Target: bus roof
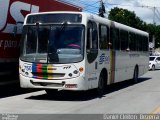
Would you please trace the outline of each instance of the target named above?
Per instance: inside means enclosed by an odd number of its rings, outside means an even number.
[[[87,20],[92,20],[96,22],[98,22],[102,24],[106,24],[110,27],[113,26],[111,27],[119,28],[123,30],[124,30],[138,34],[142,34],[146,36],[150,35],[146,32],[132,27],[116,22],[111,20],[110,20],[106,18],[98,17],[100,16],[89,13],[85,12],[81,12],[65,11],[54,11],[49,12],[43,12],[28,14],[26,18],[31,15],[35,15],[50,14],[65,13],[63,14],[67,13],[66,14],[68,13],[73,14],[80,14]],[[26,22],[26,19],[25,20]]]

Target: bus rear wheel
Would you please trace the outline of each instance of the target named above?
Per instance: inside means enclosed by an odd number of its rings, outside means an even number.
[[[136,83],[138,82],[138,79],[139,73],[137,65],[134,70],[133,78],[133,82]]]

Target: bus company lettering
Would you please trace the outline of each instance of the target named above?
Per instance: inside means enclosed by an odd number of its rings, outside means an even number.
[[[135,53],[136,54],[133,53],[128,55],[131,57],[140,57],[140,55]]]
[[[28,3],[12,0],[0,0],[0,11],[1,9],[0,16],[0,31],[2,31],[4,33],[11,33],[13,32],[13,28],[17,21],[18,22],[23,22],[24,20],[24,16],[25,18],[26,13],[31,13],[40,11],[39,10],[39,6],[32,5]]]
[[[99,58],[99,64],[104,64],[102,63],[109,64],[109,56],[106,55],[106,57],[104,53],[102,53]]]

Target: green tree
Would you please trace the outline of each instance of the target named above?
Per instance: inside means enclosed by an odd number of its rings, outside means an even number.
[[[155,27],[155,47],[158,48],[160,47],[160,25],[159,25]]]
[[[160,25],[158,26],[157,26],[153,24],[148,24],[140,19],[134,12],[129,11],[129,10],[116,7],[112,9],[111,10],[109,13],[108,19],[109,17],[109,19],[126,25],[142,30],[148,32],[150,37],[150,43],[152,40],[154,34],[155,37],[155,46],[156,48],[160,47]]]
[[[139,17],[137,17],[135,13],[127,10],[128,9],[124,9],[116,7],[112,9],[111,10],[109,13],[108,19],[109,17],[109,19],[123,24],[136,28],[141,29],[145,29],[143,25],[144,24],[145,26],[146,22],[145,24]]]

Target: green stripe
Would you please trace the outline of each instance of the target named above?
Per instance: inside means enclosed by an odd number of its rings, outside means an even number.
[[[43,64],[42,67],[43,80],[44,79],[48,79],[48,74],[46,73],[48,73],[47,69],[47,65]]]
[[[47,65],[42,65],[42,73],[47,73]]]
[[[47,74],[43,74],[43,79],[48,79],[48,75]]]

